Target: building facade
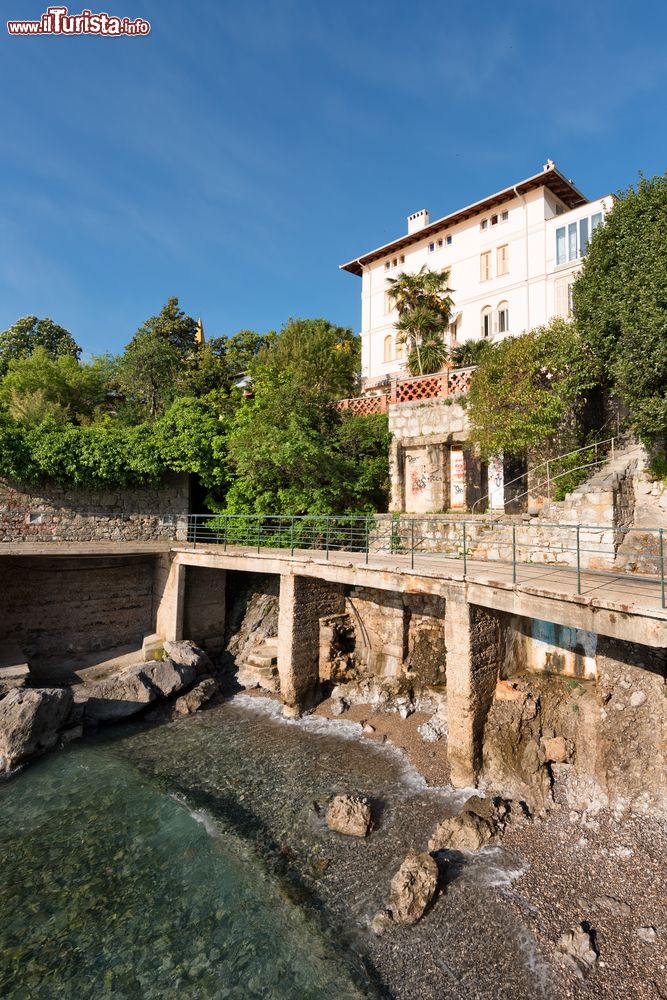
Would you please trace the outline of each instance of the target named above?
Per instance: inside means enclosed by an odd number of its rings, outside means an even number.
[[[613,203],[611,195],[590,202],[549,160],[538,174],[431,223],[426,209],[409,216],[407,234],[340,266],[362,278],[361,305],[362,374],[365,388],[370,390],[404,371],[405,358],[394,328],[397,316],[389,296],[387,280],[403,272],[416,273],[424,264],[431,270],[449,269],[454,307],[451,324],[446,336],[450,345],[480,338],[495,340],[529,330],[556,316],[567,317],[571,314],[571,289],[591,236]]]

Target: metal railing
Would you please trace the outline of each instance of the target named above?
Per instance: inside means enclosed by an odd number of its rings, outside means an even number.
[[[468,577],[469,563],[496,563],[511,567],[513,584],[517,582],[519,571],[526,578],[526,569],[576,572],[576,592],[582,594],[582,574],[650,583],[658,588],[661,606],[666,607],[664,528],[630,528],[578,524],[564,525],[533,521],[517,524],[502,523],[489,518],[439,518],[355,516],[223,515],[199,514],[188,517],[187,543],[196,549],[198,544],[220,547],[225,551],[230,547],[258,552],[280,549],[291,554],[316,551],[328,560],[336,553],[359,553],[366,564],[388,556],[402,558],[413,570],[418,559],[435,558],[461,560],[464,580]],[[621,542],[634,534],[638,540],[634,572],[614,565]]]
[[[503,491],[514,484],[527,481],[528,477],[532,477],[542,469],[546,470],[546,478],[538,483],[518,494],[512,495],[508,500],[504,500],[503,508],[545,488],[548,500],[551,500],[551,488],[553,483],[574,473],[597,467],[605,463],[610,451],[613,462],[618,437],[612,437],[605,440],[593,442],[574,450],[552,458],[529,469],[513,479],[503,483]],[[591,451],[595,454],[592,461],[575,466],[555,475],[551,475],[551,470],[561,462],[575,455]],[[475,513],[477,507],[485,501],[489,501],[491,494],[487,493],[475,501],[470,512]],[[601,452],[603,457],[598,457]]]

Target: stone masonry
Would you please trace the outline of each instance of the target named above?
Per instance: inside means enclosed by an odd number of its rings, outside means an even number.
[[[282,575],[280,583],[278,637],[278,668],[281,695],[288,714],[297,714],[314,704],[319,682],[320,618],[342,613],[345,605],[344,588],[339,584],[292,575]]]
[[[94,541],[143,541],[163,539],[185,540],[189,507],[189,481],[186,475],[168,474],[159,488],[120,488],[100,490],[69,488],[46,484],[35,487],[22,486],[9,480],[0,479],[0,542]]]

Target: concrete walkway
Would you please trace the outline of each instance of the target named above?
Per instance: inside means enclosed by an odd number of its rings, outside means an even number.
[[[548,565],[517,563],[514,582],[512,565],[498,561],[467,560],[465,577],[462,559],[447,558],[437,554],[415,554],[414,565],[410,554],[369,553],[368,560],[365,553],[340,551],[295,550],[293,557],[287,549],[232,546],[213,545],[206,543],[173,545],[176,551],[218,554],[224,552],[230,556],[288,560],[298,564],[349,566],[459,582],[466,582],[515,589],[540,596],[588,602],[592,599],[597,603],[615,607],[620,611],[628,609],[650,613],[654,617],[667,619],[667,609],[662,608],[661,580],[587,571],[580,574],[580,595],[577,591],[577,572],[573,569]]]

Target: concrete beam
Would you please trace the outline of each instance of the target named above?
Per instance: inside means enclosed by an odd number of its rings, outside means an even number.
[[[186,566],[177,558],[171,559],[168,554],[157,560],[154,589],[157,606],[155,616],[155,632],[165,640],[175,641],[183,638],[183,614]]]

